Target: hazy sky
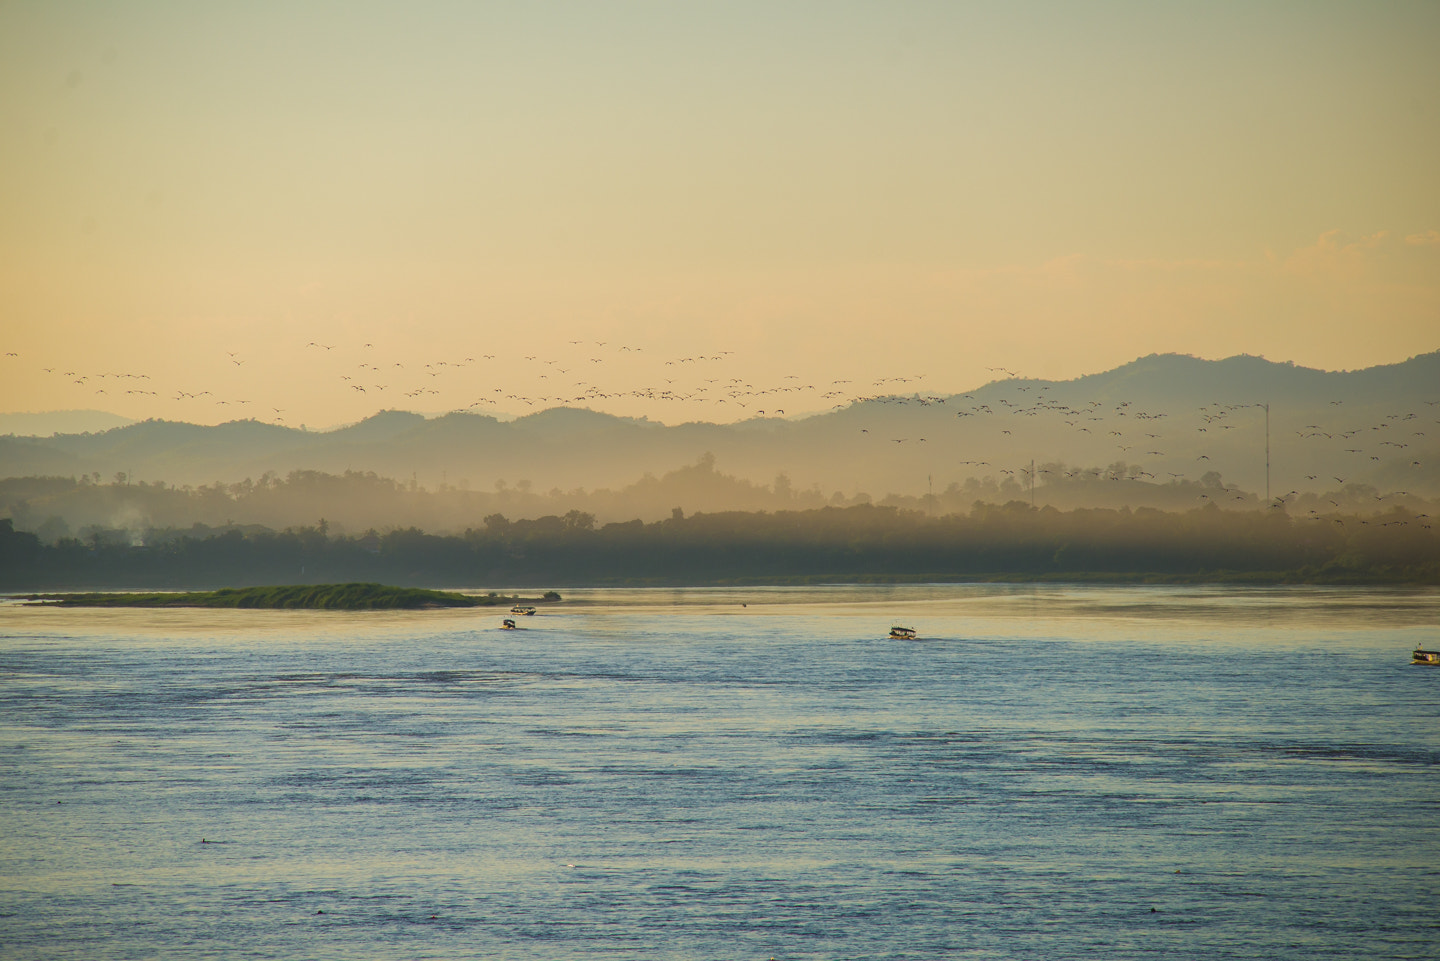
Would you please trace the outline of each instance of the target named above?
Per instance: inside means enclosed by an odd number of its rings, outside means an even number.
[[[666,420],[738,418],[752,409],[716,403],[725,384],[814,386],[793,396],[792,410],[819,410],[893,376],[935,393],[969,389],[1008,370],[1065,379],[1166,350],[1217,358],[1245,352],[1334,370],[1391,362],[1440,347],[1440,3],[845,3],[346,3],[19,2],[0,2],[0,355],[0,411],[95,408],[208,423],[246,416],[328,426],[385,408],[530,410],[589,395],[592,407]]]

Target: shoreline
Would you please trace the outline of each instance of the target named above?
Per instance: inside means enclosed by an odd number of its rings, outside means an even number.
[[[1194,574],[1139,572],[998,573],[981,575],[927,574],[828,574],[716,578],[673,578],[619,577],[547,582],[566,589],[684,588],[748,588],[825,586],[846,587],[947,584],[1118,586],[1319,587],[1438,588],[1440,580],[1378,574],[1296,571],[1226,571]],[[7,590],[0,597],[37,606],[146,607],[254,607],[336,609],[410,609],[548,604],[560,599],[554,590],[530,597],[523,592],[539,590],[532,584],[502,586],[516,593],[503,593],[462,585],[439,587],[407,587],[371,584],[361,586],[396,593],[379,604],[359,603],[352,607],[319,603],[263,603],[238,599],[270,591],[288,597],[354,586],[347,583],[215,588],[180,585],[169,587],[127,587],[111,585],[54,586],[37,590]]]

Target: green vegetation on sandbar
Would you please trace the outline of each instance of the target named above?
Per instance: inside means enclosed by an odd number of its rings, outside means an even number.
[[[373,583],[350,583],[346,584],[273,586],[184,593],[78,593],[29,595],[30,600],[68,606],[103,607],[182,607],[352,610],[417,609],[494,606],[559,600],[559,595],[549,591],[543,598],[524,598],[492,594],[472,595],[433,590],[387,586]]]

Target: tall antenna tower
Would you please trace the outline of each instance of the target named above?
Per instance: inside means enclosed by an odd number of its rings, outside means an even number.
[[[1267,505],[1271,504],[1270,453],[1270,406],[1268,402],[1261,405],[1265,412],[1265,477],[1266,501]]]

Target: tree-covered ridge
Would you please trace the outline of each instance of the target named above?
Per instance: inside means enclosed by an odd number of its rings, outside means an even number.
[[[494,594],[472,595],[425,589],[397,587],[371,583],[270,586],[183,593],[75,593],[30,595],[29,600],[68,606],[103,607],[175,607],[352,610],[375,610],[445,608],[508,605],[523,601],[529,603],[558,599],[558,595],[528,599]]]
[[[677,509],[666,521],[597,524],[584,511],[517,521],[494,513],[460,535],[440,536],[413,527],[353,536],[330,535],[321,525],[283,530],[149,531],[139,542],[95,536],[89,543],[67,538],[52,547],[0,520],[0,587],[9,590],[100,587],[167,588],[354,581],[461,587],[566,584],[692,584],[824,581],[1019,579],[1096,579],[1440,584],[1440,538],[1428,516],[1397,507],[1378,515],[1330,514],[1296,518],[1282,511],[1224,511],[1213,505],[1184,512],[1038,509],[1014,500],[1004,505],[976,503],[969,512],[943,515],[868,505],[770,513],[730,512],[686,516]]]

